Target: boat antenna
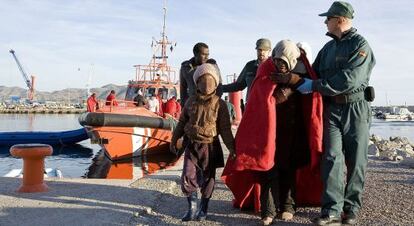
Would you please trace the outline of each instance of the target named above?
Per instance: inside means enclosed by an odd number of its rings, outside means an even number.
[[[164,13],[163,18],[163,24],[162,37],[162,41],[161,45],[162,49],[161,57],[164,64],[166,65],[167,63],[167,56],[166,54],[168,42],[166,35],[166,14],[167,12],[166,1],[164,1],[164,5],[163,9]]]
[[[151,60],[149,64],[144,66],[145,65],[134,65],[136,68],[136,80],[146,80],[146,74],[149,73],[151,80],[165,76],[167,77],[166,81],[171,81],[170,75],[173,74],[175,79],[175,71],[168,65],[167,61],[168,59],[167,52],[168,46],[172,52],[176,45],[169,41],[166,32],[166,17],[167,11],[166,0],[165,0],[163,8],[163,25],[161,33],[161,39],[156,40],[153,36],[151,46],[153,50],[153,55]],[[158,52],[161,50],[161,53]]]
[[[163,12],[164,10],[163,21],[163,28],[162,35],[163,39],[165,37],[166,23],[166,16],[167,10],[166,5],[166,1],[164,1]]]

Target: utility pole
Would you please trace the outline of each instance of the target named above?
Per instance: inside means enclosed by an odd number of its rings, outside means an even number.
[[[385,95],[386,105],[384,105],[388,107],[389,105],[387,92],[385,92]]]

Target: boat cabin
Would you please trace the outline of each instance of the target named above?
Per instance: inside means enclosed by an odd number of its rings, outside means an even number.
[[[128,101],[133,101],[136,95],[137,96],[140,89],[144,97],[148,99],[149,97],[154,96],[160,96],[163,101],[165,102],[169,99],[174,96],[179,100],[178,84],[174,84],[169,82],[161,81],[135,81],[131,80],[130,82],[129,80],[128,87],[126,93],[125,100]]]

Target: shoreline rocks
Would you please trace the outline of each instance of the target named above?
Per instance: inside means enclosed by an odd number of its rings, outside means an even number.
[[[393,161],[407,166],[414,169],[414,147],[413,143],[411,143],[407,137],[391,137],[387,140],[373,134],[370,138],[370,141],[368,151],[368,155],[372,157],[376,157],[381,160],[388,161]]]

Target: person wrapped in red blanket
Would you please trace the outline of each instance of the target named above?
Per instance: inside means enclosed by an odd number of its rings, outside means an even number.
[[[234,196],[233,205],[238,208],[254,208],[257,213],[260,209],[260,197],[264,197],[269,194],[260,194],[262,185],[279,188],[278,182],[283,178],[275,178],[267,175],[283,174],[292,177],[295,189],[290,192],[288,197],[279,197],[280,193],[273,188],[273,195],[277,205],[280,198],[282,199],[279,208],[284,211],[283,206],[286,199],[293,198],[297,205],[319,205],[322,186],[319,171],[319,161],[322,151],[322,99],[320,93],[313,93],[309,95],[300,95],[295,90],[302,80],[297,74],[289,73],[279,73],[289,71],[296,65],[296,58],[286,53],[284,49],[291,41],[285,40],[277,44],[275,48],[282,43],[282,48],[277,49],[279,55],[275,58],[275,49],[270,58],[260,65],[255,79],[252,86],[248,104],[236,134],[236,152],[237,156],[236,160],[229,159],[223,172],[222,179],[232,192]],[[306,74],[312,78],[316,78],[316,74],[312,69],[306,57],[306,53],[301,49],[298,55],[306,68]],[[287,76],[291,84],[286,87],[279,86],[272,82],[273,76]],[[296,154],[288,154],[282,149],[298,149],[307,150],[299,161]],[[293,121],[302,119],[302,131],[297,131],[297,127],[289,128],[289,120],[291,123],[293,117]],[[289,167],[284,167],[287,162],[291,163]],[[294,106],[293,114],[290,106]],[[266,217],[266,213],[262,213],[262,217]],[[290,131],[283,131],[282,128]],[[291,170],[281,170],[286,168]],[[303,141],[298,138],[302,137]]]
[[[88,99],[87,100],[87,112],[94,112],[99,109],[99,105],[98,101],[96,97],[96,93],[92,93]]]

